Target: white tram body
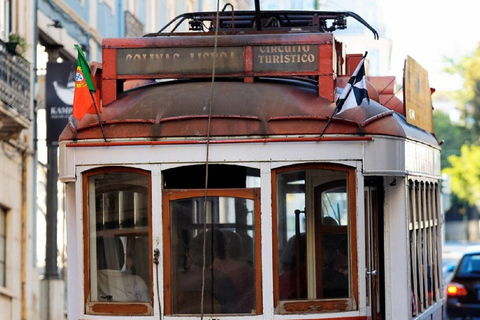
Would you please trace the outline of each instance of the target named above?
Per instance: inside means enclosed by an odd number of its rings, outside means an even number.
[[[95,113],[85,115],[76,128],[66,127],[60,139],[60,179],[66,186],[68,261],[68,319],[351,319],[443,319],[443,296],[441,266],[442,217],[439,202],[440,146],[432,133],[406,121],[405,104],[398,100],[388,77],[368,77],[370,101],[333,116],[336,87],[343,88],[360,58],[344,54],[343,47],[321,23],[351,15],[351,13],[262,13],[261,21],[276,19],[285,28],[242,32],[242,22],[256,17],[254,13],[222,13],[218,25],[230,23],[229,28],[200,34],[178,33],[160,34],[139,39],[105,39],[103,45],[103,61],[95,73],[101,87],[102,101],[101,126]],[[204,24],[216,14],[186,16]],[[292,29],[295,19],[317,21],[312,28],[298,24]],[[432,105],[421,105],[427,118]],[[212,60],[217,74],[212,81]],[[233,18],[239,24],[232,30]]]

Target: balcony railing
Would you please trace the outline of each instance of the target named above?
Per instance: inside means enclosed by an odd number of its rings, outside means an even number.
[[[29,62],[20,55],[8,48],[6,43],[0,42],[0,133],[0,140],[6,140],[16,138],[22,129],[27,128],[31,122],[30,97],[30,69]]]
[[[125,11],[125,37],[142,37],[144,34],[144,26],[131,12],[127,11]]]
[[[12,108],[17,109],[18,113],[31,121],[31,114],[29,109],[30,91],[30,69],[28,61],[18,54],[11,53],[6,49],[6,45],[2,43],[0,50],[0,99]]]

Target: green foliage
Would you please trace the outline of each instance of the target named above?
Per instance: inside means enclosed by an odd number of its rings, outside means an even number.
[[[454,155],[447,157],[451,167],[443,169],[443,173],[450,174],[452,192],[461,200],[466,202],[471,205],[474,205],[480,202],[480,146],[472,145],[464,145],[461,149],[460,156]]]
[[[463,56],[457,60],[451,59],[446,60],[448,66],[445,71],[451,74],[455,74],[459,75],[463,78],[464,82],[463,88],[456,93],[456,99],[459,103],[459,108],[462,112],[462,117],[465,124],[470,124],[475,135],[480,136],[480,42],[477,49],[469,55]]]
[[[470,144],[473,138],[470,130],[459,124],[452,122],[448,114],[439,110],[435,110],[433,114],[434,120],[434,131],[438,140],[443,141],[441,153],[441,169],[445,168],[449,166],[448,157],[452,155],[456,155],[459,156],[462,145],[466,144]]]
[[[16,33],[11,33],[9,36],[9,42],[13,42],[18,43],[18,44],[21,48],[22,52],[21,52],[22,54],[25,53],[28,48],[28,44],[25,38],[22,36]]]
[[[477,49],[473,52],[458,59],[447,59],[448,66],[445,71],[451,74],[459,75],[463,80],[463,88],[454,93],[454,99],[457,103],[458,107],[461,112],[460,124],[454,124],[450,122],[447,115],[438,114],[434,114],[435,127],[435,131],[439,140],[445,140],[442,149],[442,172],[450,175],[452,195],[454,199],[472,206],[480,204],[480,146],[478,146],[480,134],[480,42]]]

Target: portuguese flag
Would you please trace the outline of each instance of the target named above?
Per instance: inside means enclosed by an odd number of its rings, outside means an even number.
[[[95,80],[91,75],[89,66],[84,54],[79,45],[75,45],[78,52],[77,67],[75,79],[75,85],[73,105],[73,116],[80,121],[86,113],[93,114],[101,112],[100,97],[99,91],[96,88]],[[98,111],[95,109],[98,108]]]

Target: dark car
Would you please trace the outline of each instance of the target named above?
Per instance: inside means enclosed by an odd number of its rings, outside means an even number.
[[[480,247],[475,247],[466,251],[459,262],[447,286],[446,291],[447,298],[446,309],[447,317],[450,319],[461,318],[480,317]]]

